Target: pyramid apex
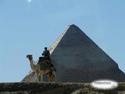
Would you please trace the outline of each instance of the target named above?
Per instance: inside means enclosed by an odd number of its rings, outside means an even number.
[[[74,24],[70,24],[70,26],[77,26]]]
[[[74,24],[72,24],[70,25],[69,26],[70,29],[72,27],[75,28],[77,27],[78,29],[78,26]]]
[[[69,25],[68,25],[67,29],[63,32],[65,33],[69,31],[81,31],[81,30],[77,25],[73,24]]]

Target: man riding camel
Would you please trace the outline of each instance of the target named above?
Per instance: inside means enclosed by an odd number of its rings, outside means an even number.
[[[44,60],[50,60],[51,61],[50,57],[50,53],[48,49],[46,48],[48,47],[45,47],[43,52],[42,55],[44,58]]]
[[[45,47],[43,52],[42,55],[44,57],[39,57],[39,59],[38,64],[41,65],[44,60],[47,60],[51,62],[47,63],[49,66],[50,64],[51,68],[52,66],[55,72],[56,70],[54,67],[54,66],[51,61],[49,49],[48,51],[47,47]]]

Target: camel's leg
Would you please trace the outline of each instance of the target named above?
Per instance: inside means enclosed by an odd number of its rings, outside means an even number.
[[[51,71],[48,75],[48,81],[50,82],[55,81],[55,74],[52,72]]]
[[[43,75],[40,75],[40,82],[43,82]]]
[[[51,82],[51,78],[49,74],[47,75],[48,81],[49,82]]]
[[[34,71],[34,76],[35,74],[34,81],[37,82],[38,82],[38,78],[37,80],[38,76],[36,71]]]
[[[50,72],[47,74],[48,82],[50,82],[52,81],[52,72]]]
[[[43,82],[43,75],[44,74],[40,73],[38,78],[39,80],[39,82]]]
[[[56,75],[52,74],[51,81],[55,81],[55,76]]]
[[[37,77],[36,71],[31,72],[33,73],[34,78],[32,82],[36,82],[38,80],[36,79]],[[31,76],[30,79],[32,79]]]
[[[38,69],[36,72],[36,77],[37,77],[36,81],[39,82],[40,82],[39,75],[40,75]]]
[[[53,76],[53,81],[56,81],[56,72],[54,71],[52,72]]]
[[[38,79],[38,81],[41,82],[41,76],[39,74]]]
[[[39,82],[39,75],[37,73],[36,77],[37,77],[36,81]]]

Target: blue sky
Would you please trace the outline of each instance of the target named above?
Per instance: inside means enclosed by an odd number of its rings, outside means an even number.
[[[29,53],[33,54],[34,58],[37,60],[40,55],[42,51],[44,46],[50,46],[56,39],[60,33],[64,31],[67,26],[71,24],[75,24],[78,26],[98,45],[111,57],[117,62],[121,70],[122,69],[125,73],[125,41],[124,43],[125,37],[125,0],[31,0],[31,2],[28,2],[28,0],[0,0],[0,82],[13,82],[22,80],[23,77],[29,72],[30,68],[30,67],[26,58],[25,59],[26,54],[30,54]]]

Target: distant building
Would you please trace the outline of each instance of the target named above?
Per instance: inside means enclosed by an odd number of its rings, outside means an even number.
[[[62,34],[50,48],[51,50],[51,58],[55,67],[56,67],[57,81],[64,82],[90,82],[94,80],[101,79],[109,79],[121,82],[125,81],[125,75],[119,68],[117,63],[112,59],[100,48],[83,32],[78,27],[74,25],[70,25],[68,29],[64,32]],[[35,81],[35,76],[33,73],[29,73],[23,80],[24,81]]]

